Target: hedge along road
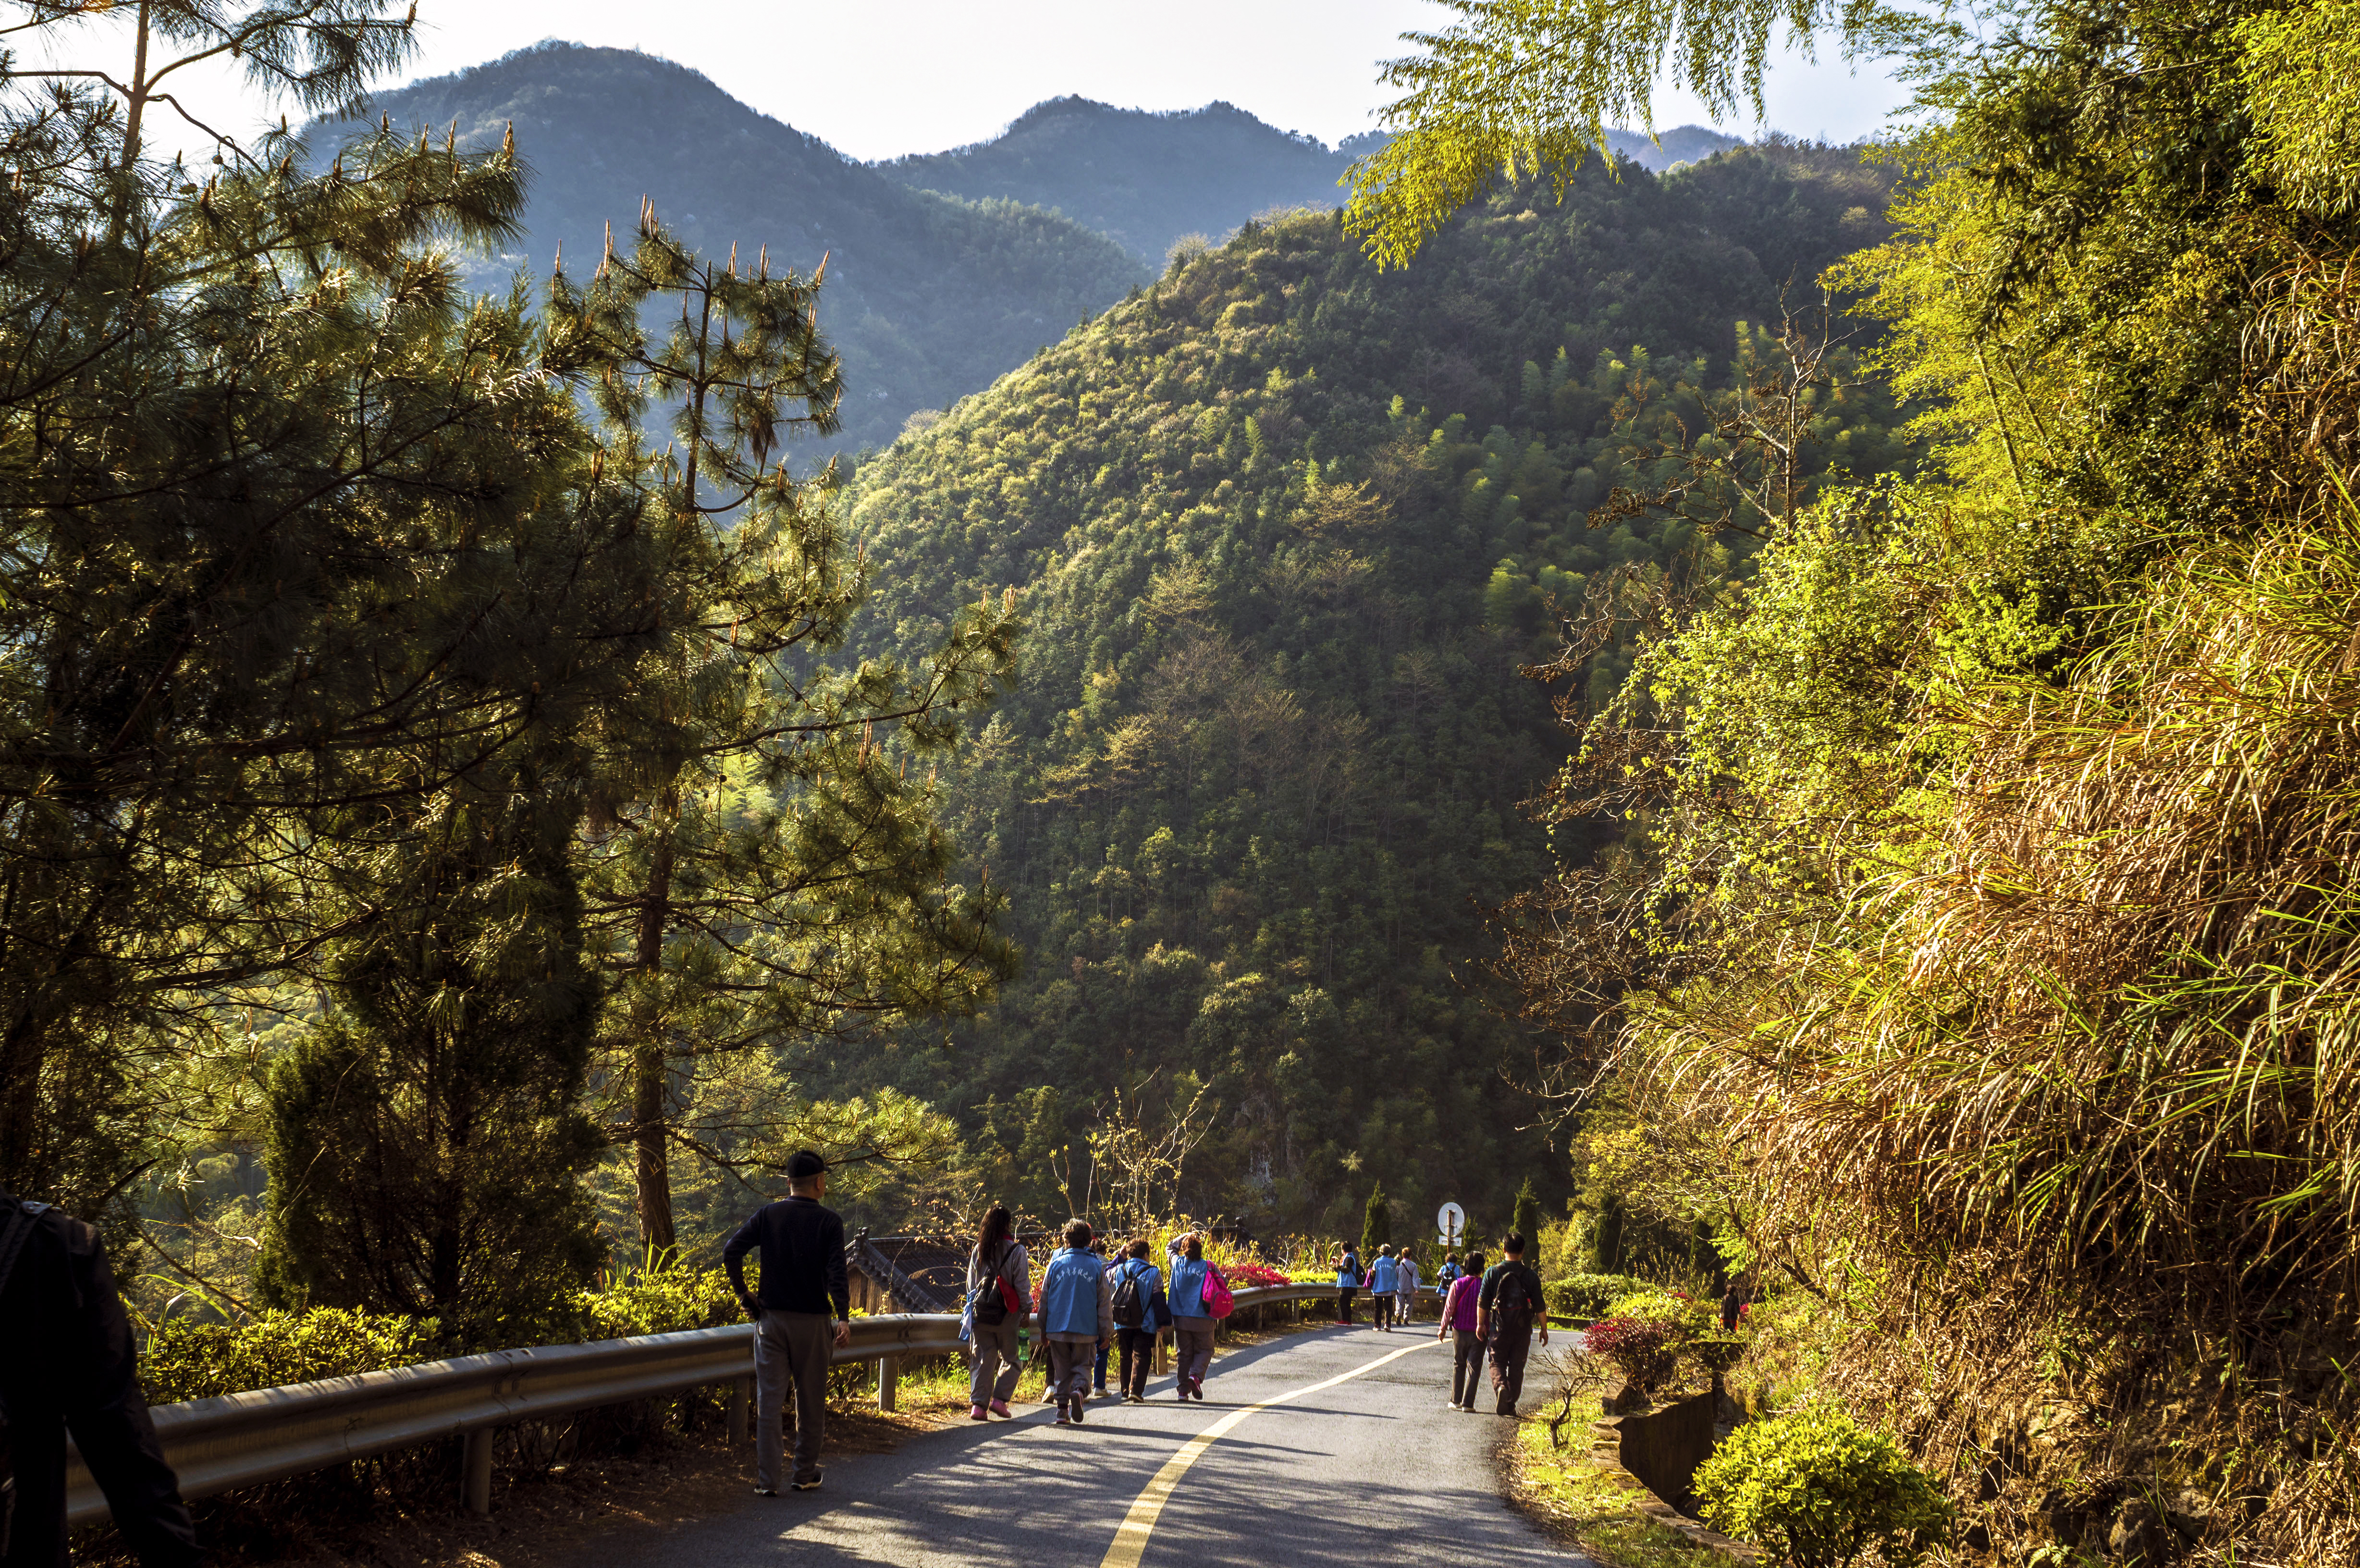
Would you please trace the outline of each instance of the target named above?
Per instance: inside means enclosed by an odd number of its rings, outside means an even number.
[[[1546,1539],[1502,1499],[1495,1450],[1513,1432],[1507,1420],[1446,1410],[1451,1363],[1430,1323],[1419,1331],[1323,1330],[1217,1356],[1202,1404],[1174,1401],[1170,1377],[1152,1380],[1146,1406],[1092,1400],[1080,1428],[1055,1428],[1051,1407],[1019,1407],[1017,1421],[966,1425],[912,1439],[892,1453],[828,1459],[823,1490],[748,1500],[742,1508],[632,1545],[613,1538],[600,1555],[606,1562],[697,1568],[793,1563],[799,1567],[996,1568],[1358,1568],[1435,1556],[1497,1568],[1558,1568],[1588,1562]]]

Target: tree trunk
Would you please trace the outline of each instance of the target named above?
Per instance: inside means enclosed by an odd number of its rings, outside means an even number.
[[[676,784],[661,792],[649,828],[657,837],[640,915],[636,958],[642,1004],[637,1010],[632,1063],[632,1128],[638,1210],[643,1242],[651,1262],[672,1258],[677,1242],[669,1179],[666,1107],[667,1058],[661,1002],[662,962],[680,797]]]
[[[644,1243],[653,1261],[671,1257],[676,1238],[669,1175],[665,1116],[666,1059],[661,1038],[641,1040],[633,1053],[633,1134],[638,1212]]]

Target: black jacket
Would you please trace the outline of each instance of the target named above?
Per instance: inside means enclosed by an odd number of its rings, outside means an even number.
[[[723,1261],[734,1288],[744,1297],[743,1257],[750,1249],[761,1251],[760,1287],[755,1298],[765,1310],[815,1314],[831,1312],[838,1320],[849,1317],[849,1298],[844,1228],[841,1217],[814,1199],[791,1197],[770,1203],[753,1214],[724,1246]]]
[[[51,1207],[38,1213],[0,1296],[0,1396],[7,1409],[18,1497],[5,1568],[63,1568],[67,1562],[65,1439],[68,1432],[110,1504],[118,1531],[146,1568],[182,1568],[202,1561],[190,1515],[165,1459],[137,1377],[137,1353],[103,1245],[94,1230]],[[0,1192],[0,1217],[30,1207]]]

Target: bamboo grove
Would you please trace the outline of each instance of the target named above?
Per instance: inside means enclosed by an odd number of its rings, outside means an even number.
[[[2360,13],[2348,4],[2203,6],[2137,1],[1935,16],[1797,6],[1857,52],[1900,54],[1919,85],[1896,235],[1829,276],[1885,334],[1880,356],[1935,452],[1919,479],[1838,495],[1779,519],[1751,583],[1683,593],[1639,578],[1600,588],[1556,665],[1577,750],[1544,810],[1620,835],[1509,911],[1507,964],[1537,1012],[1573,1031],[1564,1083],[1647,1129],[1655,1205],[1715,1222],[1730,1259],[1828,1302],[1835,1380],[1907,1430],[1998,1550],[2073,1552],[2104,1497],[2194,1485],[2234,1515],[2237,1553],[2347,1563],[2360,1548],[2360,1457],[2347,1366],[2360,1334],[2360,1151],[2355,1049],[2360,524],[2355,500]],[[1435,147],[1548,168],[1584,110],[1622,104],[1666,48],[1726,96],[1758,89],[1768,9],[1628,7],[1632,33],[1583,34],[1581,6],[1459,4],[1458,22],[1393,70],[1414,132],[1364,169],[1354,216],[1380,255],[1406,258],[1474,178]],[[1581,682],[1603,626],[1643,629],[1633,678],[1596,702]]]

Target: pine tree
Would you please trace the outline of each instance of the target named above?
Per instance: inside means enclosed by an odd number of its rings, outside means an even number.
[[[1380,1183],[1373,1185],[1364,1211],[1364,1220],[1360,1247],[1364,1268],[1368,1267],[1368,1260],[1374,1258],[1381,1247],[1390,1242],[1392,1232],[1392,1206]]]
[[[1545,1223],[1544,1212],[1531,1179],[1528,1175],[1523,1182],[1513,1202],[1512,1228],[1524,1237],[1526,1260],[1536,1265],[1539,1260],[1539,1237]]]
[[[570,399],[536,364],[542,345],[521,299],[466,302],[433,245],[512,237],[523,194],[513,147],[476,156],[385,129],[361,137],[322,175],[302,174],[283,135],[236,147],[204,178],[139,158],[142,117],[166,107],[154,84],[178,60],[235,45],[247,73],[313,108],[344,101],[408,47],[409,28],[369,0],[318,0],[287,6],[76,8],[37,15],[20,59],[59,58],[58,95],[14,98],[0,121],[12,180],[0,192],[0,326],[11,369],[0,399],[0,501],[20,530],[0,570],[0,639],[11,651],[0,703],[0,1181],[92,1214],[118,1203],[176,1122],[173,1085],[204,1068],[232,1002],[317,962],[326,932],[311,884],[323,865],[348,851],[333,822],[362,800],[388,808],[507,772],[551,725],[617,693],[639,651],[638,596],[615,583],[628,539],[567,496],[583,433]],[[141,62],[130,72],[95,72],[111,40]],[[393,753],[439,758],[433,772],[382,767]]]
[[[603,1142],[581,1105],[595,1017],[596,975],[588,964],[569,849],[580,812],[578,795],[529,771],[492,791],[457,786],[412,808],[414,821],[383,822],[391,848],[382,863],[354,873],[356,896],[393,906],[363,934],[338,943],[330,968],[333,1008],[270,1073],[268,1218],[256,1282],[266,1303],[365,1308],[437,1319],[451,1344],[472,1348],[565,1336],[572,1292],[585,1285],[606,1254],[581,1178]]]
[[[628,702],[609,713],[589,886],[592,920],[615,979],[604,1029],[617,1137],[630,1147],[642,1244],[662,1255],[678,1243],[670,1171],[674,1147],[731,1170],[778,1164],[791,1105],[768,1123],[701,1138],[688,1129],[702,1076],[732,1052],[778,1049],[917,1014],[972,1012],[1014,968],[1013,951],[996,930],[997,893],[954,883],[955,844],[934,820],[929,782],[909,776],[952,746],[963,709],[987,705],[1011,669],[1016,622],[1010,603],[977,605],[912,669],[881,659],[842,671],[826,665],[863,593],[863,567],[843,540],[828,477],[798,485],[779,455],[779,441],[797,429],[832,432],[841,391],[837,361],[817,330],[820,278],[696,256],[665,231],[650,204],[629,254],[609,251],[585,289],[558,273],[550,289],[553,343],[598,402],[617,465],[640,476],[642,518],[672,597],[658,612],[665,635]],[[642,428],[659,404],[671,406],[672,447],[651,457]],[[661,339],[645,323],[678,315]]]

